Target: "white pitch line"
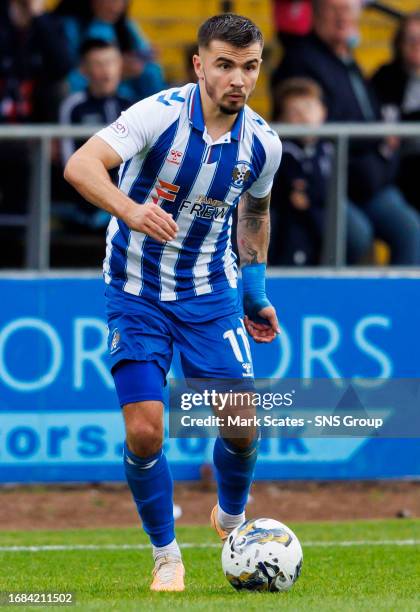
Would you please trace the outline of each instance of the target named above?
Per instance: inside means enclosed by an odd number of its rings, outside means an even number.
[[[149,544],[111,544],[95,545],[81,544],[79,545],[50,545],[28,546],[0,546],[0,552],[33,552],[56,551],[89,550],[143,550],[151,548]],[[315,547],[341,547],[364,546],[383,546],[387,545],[404,546],[413,546],[420,545],[420,540],[414,539],[408,539],[404,540],[366,540],[344,541],[312,541],[302,542],[302,548]],[[186,543],[180,544],[181,548],[191,549],[214,548],[221,548],[221,544],[212,543]]]

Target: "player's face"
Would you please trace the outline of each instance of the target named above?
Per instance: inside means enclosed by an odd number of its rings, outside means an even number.
[[[206,93],[213,103],[225,114],[237,114],[246,103],[255,86],[259,73],[261,61],[262,47],[259,43],[255,43],[245,48],[239,48],[222,41],[213,40],[207,48],[200,48],[199,55],[195,55],[193,59],[197,76],[204,85]]]

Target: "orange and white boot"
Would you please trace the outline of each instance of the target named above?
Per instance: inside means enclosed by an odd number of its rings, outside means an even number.
[[[184,591],[185,588],[184,581],[185,570],[181,558],[169,555],[165,555],[157,558],[155,562],[155,566],[152,573],[153,579],[150,589],[153,591],[164,591],[169,592]]]
[[[224,544],[225,541],[228,537],[228,532],[223,529],[220,525],[219,521],[218,520],[218,505],[216,504],[212,510],[211,512],[210,519],[211,526],[214,528],[221,540]]]

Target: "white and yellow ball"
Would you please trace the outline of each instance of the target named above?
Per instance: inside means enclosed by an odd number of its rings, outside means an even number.
[[[222,552],[222,564],[223,570],[228,580],[235,589],[240,590],[281,592],[289,590],[300,575],[303,559],[302,549],[299,540],[292,530],[282,523],[266,517],[247,521],[232,531],[225,542]]]

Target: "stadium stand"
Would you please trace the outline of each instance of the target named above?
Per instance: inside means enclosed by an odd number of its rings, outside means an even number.
[[[162,65],[169,85],[181,83],[187,80],[185,62],[186,53],[195,40],[198,25],[210,15],[222,11],[231,11],[251,16],[261,28],[266,39],[267,50],[262,72],[252,102],[253,108],[266,118],[271,118],[271,108],[268,83],[271,70],[277,65],[283,51],[274,34],[273,0],[234,0],[230,1],[212,0],[186,0],[180,5],[168,0],[157,3],[152,0],[130,0],[130,14],[141,26],[150,41],[159,54],[158,59]],[[417,0],[385,0],[381,2],[365,2],[368,6],[364,9],[361,27],[361,40],[356,52],[356,57],[366,76],[370,76],[380,65],[389,60],[391,54],[390,45],[398,20],[398,13],[405,13],[419,7]],[[376,244],[375,262],[383,265],[389,263],[389,251],[384,243]],[[58,0],[46,0],[47,7],[52,10],[58,4]],[[86,260],[82,255],[81,260]]]
[[[146,35],[158,52],[158,58],[163,67],[168,83],[182,83],[185,79],[185,48],[195,42],[198,26],[211,15],[227,10],[250,16],[258,23],[267,41],[271,41],[273,36],[272,9],[270,0],[241,0],[229,2],[223,2],[219,0],[209,0],[205,3],[201,0],[186,0],[180,5],[170,0],[161,0],[158,4],[153,0],[132,0],[131,5],[131,16],[140,23]],[[260,77],[252,104],[261,115],[269,115],[269,98],[267,94],[269,65]],[[52,10],[57,4],[57,0],[51,0],[47,3]]]
[[[153,0],[131,0],[131,16],[140,22],[145,34],[156,48],[168,82],[173,83],[181,83],[185,77],[185,48],[195,41],[198,25],[212,14],[226,10],[252,16],[262,30],[268,45],[268,49],[273,57],[267,57],[266,68],[261,75],[253,99],[253,106],[261,115],[270,116],[270,103],[268,93],[268,78],[269,72],[281,54],[279,46],[274,40],[273,9],[271,0],[234,0],[229,2],[218,0],[185,0],[181,6],[171,0],[161,0],[158,4]],[[390,50],[389,43],[395,31],[397,20],[373,7],[366,7],[363,15],[361,27],[361,42],[356,54],[357,60],[361,65],[368,76],[383,63],[390,59]],[[418,8],[418,2],[414,0],[387,0],[384,4],[396,10],[404,13]],[[53,9],[56,5],[58,0],[48,0],[47,5]]]

